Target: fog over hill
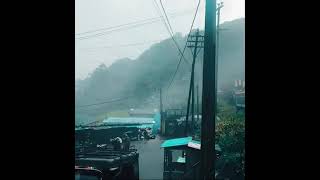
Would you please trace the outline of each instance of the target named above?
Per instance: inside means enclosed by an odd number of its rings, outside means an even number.
[[[187,95],[189,86],[192,55],[189,49],[186,49],[185,56],[189,63],[182,61],[171,87],[168,89],[169,83],[176,69],[180,55],[178,51],[171,39],[167,39],[155,44],[154,44],[137,58],[133,59],[126,58],[118,60],[109,67],[102,64],[98,67],[84,80],[78,80],[75,82],[76,100],[76,123],[93,120],[98,116],[103,113],[116,110],[127,110],[131,108],[158,108],[159,104],[159,89],[162,88],[164,100],[163,100],[165,108],[178,108],[185,107],[187,103]],[[233,80],[238,79],[244,79],[245,65],[245,28],[245,19],[243,18],[224,23],[219,27],[223,30],[220,31],[218,79],[218,85],[232,84]],[[199,85],[199,89],[201,93],[202,65],[203,53],[201,50],[196,61],[196,70],[195,83]],[[182,49],[187,38],[177,32],[174,37]],[[107,102],[96,106],[80,107],[79,106],[98,103]]]

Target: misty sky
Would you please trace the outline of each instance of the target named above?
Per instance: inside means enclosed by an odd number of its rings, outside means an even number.
[[[111,65],[116,59],[128,57],[132,59],[136,58],[145,50],[153,44],[169,37],[169,35],[162,21],[157,22],[137,27],[87,39],[78,40],[77,38],[82,36],[76,36],[75,41],[75,73],[76,79],[83,79],[99,65],[103,63],[107,66]],[[156,17],[160,17],[153,0],[75,0],[75,34],[98,29],[105,28]],[[162,0],[165,9],[167,13],[179,13],[179,16],[168,16],[174,32],[180,32],[184,35],[189,32],[191,24],[198,1],[199,0]],[[245,0],[224,0],[224,6],[221,11],[221,22],[228,21],[235,19],[240,18],[245,16]],[[204,29],[204,0],[201,0],[198,14],[194,27]],[[130,46],[126,46],[129,44],[136,44],[137,42],[140,45]],[[159,0],[157,2],[161,8]],[[94,33],[105,32],[100,31]]]

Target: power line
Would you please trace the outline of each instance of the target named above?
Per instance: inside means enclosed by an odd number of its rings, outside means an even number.
[[[162,0],[160,0],[160,3],[165,15],[167,21],[169,25],[169,27],[173,34],[173,32],[174,32],[171,25],[168,17],[165,10],[163,5]],[[192,54],[192,50],[190,49],[191,54]]]
[[[128,96],[130,97],[126,97],[112,100],[102,102],[98,103],[84,105],[78,106],[75,106],[79,108],[93,106],[104,104],[112,103],[122,101],[128,99],[132,97],[135,97],[133,96]]]
[[[122,47],[126,47],[135,46],[142,45],[150,43],[157,42],[161,41],[163,39],[159,39],[157,40],[148,41],[133,43],[127,44],[123,44],[111,46],[110,44],[110,46],[106,46],[91,48],[86,48],[83,50],[89,50],[100,49],[100,48],[102,49],[107,48]]]
[[[160,18],[164,24],[166,29],[167,29],[168,32],[171,37],[173,35],[173,31],[170,31],[170,30],[161,12],[160,6],[159,8],[157,1],[156,3],[156,0],[154,0],[153,3],[154,6],[158,13]]]
[[[180,66],[182,58],[182,56],[181,56],[177,65],[176,71],[174,73],[168,86],[167,91],[167,97],[168,95],[168,91],[172,84],[178,70]],[[196,17],[200,3],[200,0],[198,2],[198,3],[195,13],[190,29],[189,32],[187,39],[190,35],[192,30]],[[186,42],[183,50],[183,54],[184,53],[187,46],[187,40]]]
[[[199,53],[200,53],[201,49],[200,47],[196,55],[197,57]]]
[[[173,33],[172,28],[169,21],[168,20],[166,24],[166,22],[164,19],[162,13],[161,16],[166,28],[168,31],[171,37],[171,38],[173,41],[179,52],[186,63],[190,65],[189,61],[187,61],[178,44],[174,38],[174,37]],[[163,11],[164,13],[167,18],[166,12],[163,7],[162,5]],[[160,11],[160,8],[156,2],[154,1],[158,8]],[[169,25],[167,25],[168,22]]]
[[[155,20],[160,20],[161,17],[160,16],[158,17],[149,18],[141,20],[128,23],[118,25],[109,27],[101,28],[88,31],[82,32],[83,33],[78,33],[74,34],[77,36],[78,35],[87,34],[100,31],[114,29],[114,28],[118,28],[124,26],[132,25],[137,23],[141,23],[146,21]],[[169,13],[171,16],[175,17],[179,15],[182,15],[188,13],[194,9],[190,9],[183,11],[179,12],[175,12]]]
[[[150,18],[146,19],[133,22],[119,25],[115,26],[114,26],[103,28],[92,30],[80,33],[76,33],[75,35],[78,35],[87,34],[100,31],[104,30],[108,30],[121,27],[123,26],[134,25],[134,24],[143,22],[153,20],[159,19],[161,17],[156,17],[154,18]]]
[[[96,37],[103,36],[108,34],[112,34],[110,33],[123,30],[126,30],[137,27],[144,25],[150,24],[160,21],[158,20],[152,20],[154,21],[143,22],[145,23],[135,24],[133,25],[128,27],[124,27],[116,29],[113,29],[109,31],[99,33],[95,34],[93,34],[89,35],[76,38],[78,40],[82,40]]]
[[[170,88],[172,84],[177,72],[179,68],[181,63],[182,57],[179,59],[179,63],[177,65],[176,71],[175,71],[173,76],[168,86],[167,91],[167,96],[166,96],[168,99],[168,91]],[[190,30],[187,39],[191,33],[193,26],[198,10],[200,4],[200,0],[198,2],[198,4],[196,10]],[[183,54],[184,53],[187,46],[187,40],[186,42],[183,50]],[[201,49],[199,49],[199,52],[198,50],[197,55],[200,53]],[[218,8],[217,9],[218,11]]]
[[[77,33],[76,36],[79,35],[87,34],[89,35],[87,35],[80,37],[79,37],[74,38],[80,40],[87,39],[94,37],[98,37],[104,35],[110,34],[112,32],[119,30],[125,30],[136,27],[154,23],[159,22],[157,21],[161,20],[161,17],[154,17],[156,18],[151,18],[133,22],[115,26],[112,27],[102,28],[94,30],[88,31],[81,33]],[[180,12],[172,13],[171,12],[171,17],[177,17],[188,13],[192,10],[188,10]],[[93,33],[94,32],[98,32],[94,34],[89,34],[91,33]],[[110,30],[108,31],[103,31],[104,30]],[[99,31],[101,31],[103,32],[99,32]]]
[[[173,32],[173,30],[169,20],[167,16],[166,12],[162,3],[162,0],[160,0],[160,4],[165,15],[165,17],[168,23],[170,29],[173,35],[174,30]]]

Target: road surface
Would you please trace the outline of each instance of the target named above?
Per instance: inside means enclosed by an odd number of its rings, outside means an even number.
[[[163,156],[164,152],[163,148],[160,148],[161,143],[165,140],[157,135],[155,139],[147,140],[143,141],[133,141],[131,144],[135,146],[138,150],[139,154],[139,178],[142,180],[162,180],[163,178]]]

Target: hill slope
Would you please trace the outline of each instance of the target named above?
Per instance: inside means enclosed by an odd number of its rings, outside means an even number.
[[[118,60],[109,67],[102,64],[87,78],[76,82],[76,122],[81,122],[93,119],[103,113],[115,110],[125,110],[131,108],[157,108],[159,103],[159,88],[162,88],[164,93],[164,103],[165,107],[179,108],[186,105],[189,85],[191,64],[192,57],[190,50],[186,49],[185,56],[189,63],[182,62],[173,84],[171,88],[167,91],[167,87],[178,63],[179,53],[170,38],[159,43],[153,45],[135,60],[127,59],[122,59]],[[223,29],[220,33],[218,84],[231,84],[234,79],[244,79],[244,19],[238,19],[233,21],[227,22],[219,26]],[[196,77],[201,93],[202,66],[201,68],[203,54],[202,50],[197,57]],[[120,101],[104,104],[97,106],[92,106],[81,108],[77,106],[113,100],[129,97]],[[181,48],[183,47],[187,37],[182,37],[179,33],[174,36]]]

